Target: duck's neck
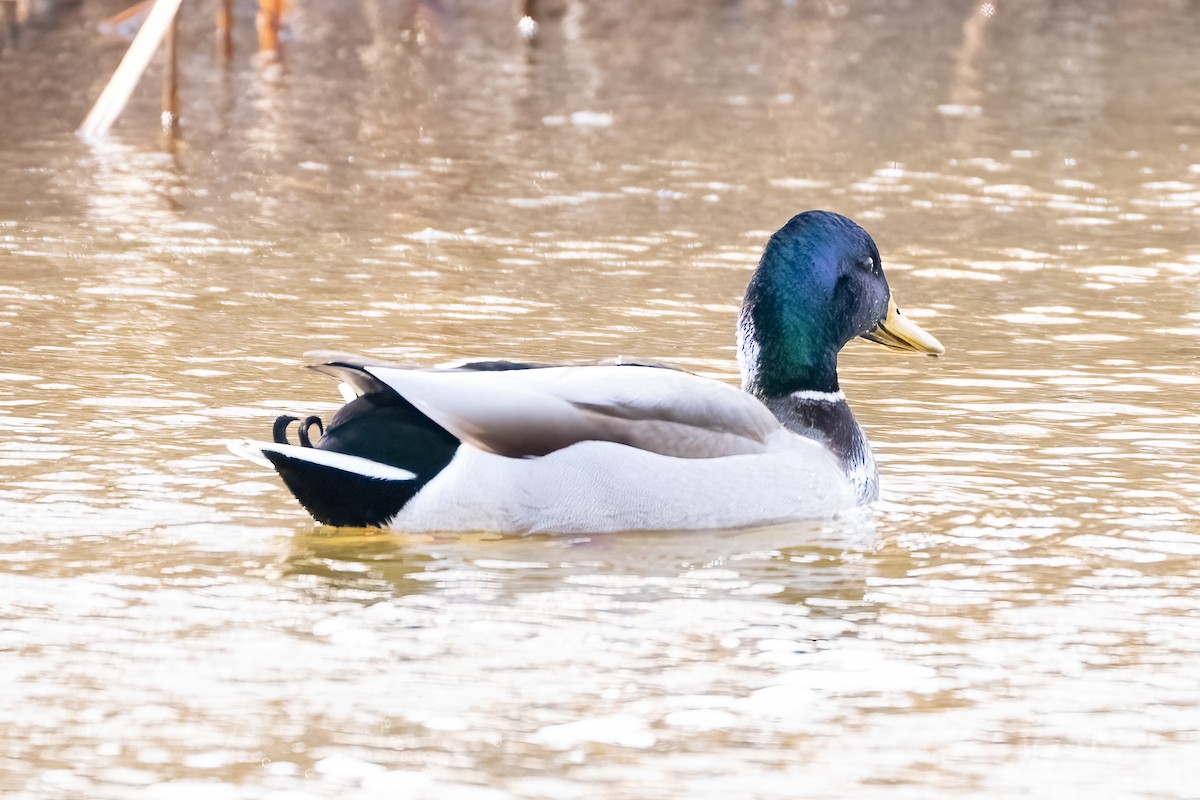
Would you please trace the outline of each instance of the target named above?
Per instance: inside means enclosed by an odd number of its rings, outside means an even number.
[[[839,390],[836,366],[837,352],[840,345],[831,334],[813,323],[812,319],[798,309],[796,298],[786,303],[781,298],[782,290],[772,284],[760,269],[749,285],[738,323],[738,357],[744,388],[755,395],[780,396],[799,391],[835,392]]]
[[[768,407],[784,427],[796,434],[817,441],[835,457],[855,491],[859,504],[873,501],[878,496],[878,473],[870,445],[838,386],[835,351],[827,356],[800,357],[794,349],[764,346],[755,329],[752,315],[743,314],[738,331],[738,356],[744,390],[756,397]]]
[[[865,434],[840,391],[830,392],[803,390],[784,395],[772,396],[756,395],[772,412],[784,427],[796,434],[816,441],[826,448],[838,461],[844,473],[854,489],[859,505],[871,502],[878,497],[878,474],[872,450]]]

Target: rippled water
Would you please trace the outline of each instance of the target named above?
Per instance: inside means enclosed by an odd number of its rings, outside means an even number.
[[[119,3],[92,2],[33,20],[0,56],[0,677],[0,790],[15,798],[698,798],[1193,797],[1200,744],[1200,462],[1197,408],[1200,272],[1200,20],[1192,3],[921,2],[561,3],[527,46],[510,3],[325,2],[296,4],[284,73],[264,80],[249,59],[252,8],[240,8],[237,59],[226,69],[211,55],[209,10],[184,5],[184,141],[170,154],[157,142],[154,86],[138,94],[110,142],[86,146],[70,135],[121,54],[91,32]],[[942,360],[906,358],[856,343],[842,357],[843,384],[878,451],[885,495],[875,508],[837,521],[746,531],[577,537],[413,536],[315,527],[274,477],[225,453],[224,440],[264,436],[277,413],[334,409],[334,386],[300,368],[304,350],[337,348],[421,363],[490,355],[553,359],[621,354],[662,359],[732,381],[736,304],[766,236],[796,211],[840,210],[873,231],[900,304],[948,346]]]

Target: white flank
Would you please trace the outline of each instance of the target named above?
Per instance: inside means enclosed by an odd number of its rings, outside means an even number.
[[[855,493],[832,456],[817,443],[782,431],[767,454],[701,459],[678,459],[610,442],[582,442],[542,457],[517,459],[487,453],[463,443],[450,463],[411,499],[387,525],[409,532],[440,530],[484,530],[506,532],[600,533],[609,531],[728,528],[793,520],[829,518],[856,505]]]
[[[228,449],[235,454],[272,469],[272,464],[263,454],[267,452],[274,452],[299,460],[379,480],[400,481],[413,480],[418,476],[413,472],[352,455],[313,448],[262,442],[242,441],[227,443]]]

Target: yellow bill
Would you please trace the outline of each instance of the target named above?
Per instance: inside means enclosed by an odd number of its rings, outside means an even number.
[[[935,356],[945,353],[945,348],[938,340],[900,312],[894,301],[890,297],[886,316],[873,330],[861,335],[866,339],[896,350],[924,353]]]

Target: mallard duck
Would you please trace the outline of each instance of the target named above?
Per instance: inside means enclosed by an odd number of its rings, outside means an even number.
[[[315,416],[300,422],[299,444],[288,443],[289,415],[277,419],[273,442],[241,442],[230,448],[274,470],[316,520],[331,525],[389,527],[408,531],[458,530],[586,532],[733,527],[830,516],[878,497],[878,475],[871,447],[838,386],[837,352],[856,335],[898,350],[938,355],[943,345],[900,312],[892,298],[875,243],[864,229],[838,213],[810,211],[795,216],[769,239],[746,292],[736,332],[742,389],[657,364],[619,361],[571,366],[489,361],[425,370],[338,353],[318,353],[313,369],[340,379],[347,401],[325,429]]]

